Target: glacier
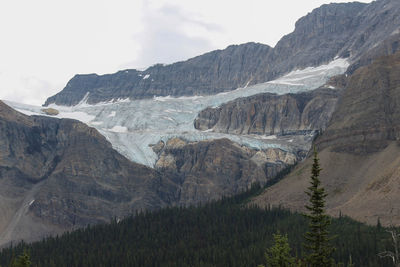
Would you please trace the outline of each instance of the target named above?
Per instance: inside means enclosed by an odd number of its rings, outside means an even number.
[[[89,93],[75,106],[60,106],[53,104],[49,106],[58,110],[59,114],[51,117],[77,119],[96,129],[107,138],[115,149],[131,160],[153,168],[158,156],[153,152],[151,146],[161,141],[165,142],[171,138],[178,137],[190,141],[197,141],[223,138],[227,138],[241,145],[256,149],[277,148],[292,152],[309,149],[313,137],[313,133],[302,135],[284,136],[237,135],[195,130],[194,121],[199,112],[208,107],[215,107],[235,99],[268,92],[279,94],[296,93],[315,89],[325,84],[330,77],[344,73],[350,64],[346,59],[339,58],[325,65],[293,71],[275,80],[213,95],[204,96],[164,97],[155,97],[151,99],[132,100],[126,99],[118,99],[108,102],[99,103],[92,105],[87,104],[86,100]],[[27,115],[47,115],[42,111],[43,107],[4,101],[15,109]]]

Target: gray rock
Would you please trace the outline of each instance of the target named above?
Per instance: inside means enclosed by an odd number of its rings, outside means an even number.
[[[16,240],[23,239],[27,241],[39,239],[49,234],[54,234],[95,223],[107,222],[114,217],[122,217],[142,209],[151,210],[174,204],[177,200],[179,187],[168,178],[150,168],[131,162],[114,150],[106,139],[94,129],[74,120],[43,117],[37,116],[29,117],[19,113],[0,102],[0,211],[2,215],[0,221],[0,245]]]
[[[156,169],[171,176],[176,177],[176,181],[180,186],[180,194],[179,203],[182,205],[205,203],[219,198],[224,195],[227,196],[239,193],[251,187],[252,183],[259,183],[262,185],[274,177],[282,170],[300,160],[295,154],[278,149],[256,150],[250,149],[246,147],[237,145],[228,139],[224,139],[196,142],[188,142],[178,138],[175,138],[168,141],[163,151],[159,153],[159,158],[156,164]]]
[[[216,132],[239,134],[281,135],[309,132],[317,130],[323,130],[326,126],[335,108],[341,90],[335,89],[334,90],[325,88],[303,93],[295,94],[278,95],[269,93],[261,94],[249,97],[237,99],[215,108],[208,108],[200,112],[194,123],[195,128],[201,130],[211,129]]]

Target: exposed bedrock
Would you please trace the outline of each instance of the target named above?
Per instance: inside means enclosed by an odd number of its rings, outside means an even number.
[[[160,208],[174,203],[177,199],[178,186],[154,170],[139,164],[133,163],[114,150],[109,142],[96,130],[78,121],[67,119],[58,119],[36,116],[29,117],[15,111],[0,101],[0,245],[12,241],[23,239],[27,241],[40,239],[46,235],[60,233],[64,231],[94,223],[107,222],[112,218],[125,216],[136,210]]]
[[[235,194],[247,189],[254,183],[264,184],[271,179],[288,166],[294,164],[300,156],[278,149],[254,150],[237,144],[227,139],[223,139],[195,142],[188,142],[178,138],[174,138],[169,140],[166,144],[160,143],[153,149],[158,153],[159,158],[155,166],[157,170],[167,173],[176,178],[175,182],[181,184],[180,199],[180,204],[188,204],[203,203],[218,198],[223,195],[230,195]]]
[[[241,134],[280,135],[293,134],[317,130],[321,130],[325,128],[335,108],[341,90],[324,88],[309,92],[294,94],[279,95],[268,93],[261,94],[249,97],[237,99],[215,108],[208,108],[200,112],[194,123],[196,129],[203,130],[213,129],[213,131],[226,133]]]
[[[337,110],[333,113],[331,121],[325,133],[316,140],[316,143],[321,149],[327,147],[335,151],[341,152],[364,153],[378,151],[385,148],[390,141],[399,141],[400,135],[400,53],[396,53],[395,55],[383,57],[375,61],[371,64],[356,71],[351,77],[341,99],[338,103]]]

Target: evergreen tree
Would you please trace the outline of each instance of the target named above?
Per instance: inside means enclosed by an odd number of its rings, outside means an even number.
[[[24,251],[22,255],[21,255],[13,262],[12,267],[27,267],[31,266],[31,264],[30,257],[26,251]]]
[[[287,235],[283,236],[278,233],[273,235],[275,244],[270,248],[269,248],[265,254],[267,265],[267,266],[276,267],[289,267],[294,266],[295,260],[295,258],[290,255],[290,248]],[[265,267],[262,265],[260,265],[260,267]]]
[[[312,267],[321,267],[332,266],[332,261],[331,255],[335,249],[329,244],[330,239],[328,228],[331,223],[330,219],[325,212],[325,199],[327,195],[324,188],[321,185],[319,178],[320,172],[321,170],[317,153],[314,147],[314,156],[311,179],[311,184],[306,192],[309,197],[309,205],[305,206],[309,213],[305,215],[309,220],[309,230],[305,235],[306,242],[304,245],[308,252],[305,259],[308,265]]]

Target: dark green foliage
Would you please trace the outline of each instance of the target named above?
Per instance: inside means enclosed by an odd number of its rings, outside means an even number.
[[[18,256],[17,259],[12,261],[11,267],[27,267],[31,266],[31,264],[30,257],[26,251],[25,251],[21,254],[23,255]]]
[[[33,267],[45,267],[49,266],[66,267],[84,266],[89,267],[116,266],[120,267],[132,266],[256,266],[265,261],[265,250],[273,245],[273,234],[278,232],[287,234],[293,250],[293,256],[301,258],[303,235],[307,230],[307,220],[302,216],[279,208],[264,210],[253,207],[244,208],[242,204],[252,195],[260,191],[260,188],[254,188],[249,192],[200,207],[176,208],[168,208],[156,212],[138,213],[135,217],[131,217],[118,222],[114,220],[111,224],[93,226],[31,244],[21,244],[2,250],[0,254],[0,263],[3,267],[9,265],[13,255],[20,255],[24,250],[29,251]],[[378,252],[391,248],[391,240],[386,238],[385,229],[379,230],[375,227],[367,226],[344,217],[332,220],[331,233],[341,233],[332,243],[337,249],[333,255],[337,262],[348,262],[350,253],[356,266],[370,267],[390,266],[390,260],[377,257]]]
[[[331,257],[334,249],[330,244],[331,237],[329,235],[328,227],[330,226],[331,220],[325,212],[325,199],[327,195],[324,188],[321,185],[319,178],[320,172],[321,170],[316,150],[314,148],[314,160],[312,168],[311,184],[306,193],[310,198],[309,201],[309,205],[305,206],[309,213],[305,215],[309,220],[309,230],[305,235],[306,242],[304,246],[307,250],[306,261],[311,267],[321,267],[332,266],[333,260]]]

